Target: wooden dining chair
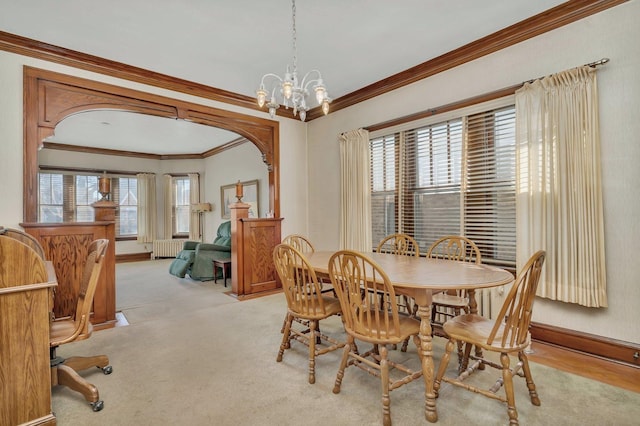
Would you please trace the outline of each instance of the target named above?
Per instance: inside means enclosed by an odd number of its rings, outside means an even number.
[[[283,336],[276,361],[281,362],[286,349],[290,348],[291,340],[297,340],[308,346],[309,368],[309,383],[315,383],[315,358],[320,355],[325,354],[343,347],[347,343],[344,341],[340,342],[319,332],[318,322],[333,315],[341,314],[340,300],[321,293],[322,285],[317,279],[314,269],[309,264],[305,256],[298,250],[287,244],[279,244],[274,248],[273,257],[276,270],[280,278],[287,303],[287,311]],[[323,346],[317,342],[318,338],[323,342],[327,342],[328,346]],[[302,329],[297,328],[298,323],[303,325]],[[294,319],[301,320],[294,325]]]
[[[419,257],[420,253],[419,245],[415,239],[409,235],[401,233],[396,233],[385,237],[379,242],[376,251],[380,253],[386,253]]]
[[[540,402],[529,366],[525,350],[530,344],[529,329],[536,292],[545,258],[545,251],[538,251],[528,261],[517,278],[505,300],[499,314],[494,321],[475,314],[464,314],[448,320],[444,325],[444,330],[449,337],[434,383],[434,389],[437,395],[443,381],[506,403],[510,425],[518,425],[518,420],[513,385],[513,376],[517,375],[525,378],[532,405],[540,406]],[[488,390],[482,389],[478,386],[462,382],[482,365],[486,365],[502,370],[502,377]],[[464,365],[465,370],[456,377],[446,377],[445,374],[452,350],[457,342],[463,342],[465,346],[465,359],[475,359],[474,364],[468,368]],[[473,356],[470,352],[472,346],[481,347],[484,351],[500,353],[500,365],[483,357]],[[517,354],[519,361],[514,368],[510,368],[510,355]],[[504,384],[505,396],[496,393]]]
[[[388,277],[378,264],[365,255],[354,251],[342,250],[332,255],[329,261],[329,274],[342,307],[343,323],[348,336],[333,390],[334,393],[339,394],[346,367],[356,366],[381,379],[382,389],[382,412],[384,425],[391,425],[390,400],[390,391],[421,377],[423,370],[413,371],[406,366],[389,359],[386,345],[398,344],[411,335],[420,355],[420,342],[417,336],[420,329],[420,322],[414,318],[399,315],[394,289]],[[362,354],[358,351],[356,340],[373,344],[372,349]],[[402,373],[402,377],[391,379],[390,370]]]
[[[396,233],[385,237],[380,241],[376,249],[377,253],[385,253],[398,255],[420,257],[420,252],[419,245],[415,239],[408,234],[400,233]],[[400,312],[411,316],[416,317],[418,306],[410,297],[404,295],[397,297],[398,306]],[[406,352],[408,345],[408,338],[402,342],[401,351]]]
[[[315,250],[314,246],[308,238],[299,234],[290,234],[283,239],[282,243],[290,245],[299,251],[304,254],[313,253]],[[333,289],[324,282],[322,278],[318,278],[322,286],[322,293],[333,293]],[[284,333],[287,320],[286,314],[281,329],[281,333]],[[299,322],[306,326],[308,322],[298,318],[294,318],[294,321]],[[316,330],[319,336],[320,331],[319,323],[316,323]],[[316,343],[320,344],[321,340],[317,336]]]
[[[298,234],[290,234],[283,239],[281,243],[287,244],[293,247],[300,252],[304,254],[307,253],[312,253],[316,250],[313,245],[308,238],[302,235]]]
[[[427,252],[426,258],[449,260],[481,264],[482,260],[480,251],[474,242],[467,238],[462,236],[453,236],[451,235],[440,238],[431,245]],[[446,337],[442,331],[442,326],[446,320],[458,315],[463,311],[468,313],[469,307],[469,302],[466,290],[448,290],[450,291],[433,294],[431,323],[434,335]]]

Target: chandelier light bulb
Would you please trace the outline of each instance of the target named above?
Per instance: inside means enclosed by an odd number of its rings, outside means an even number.
[[[304,122],[306,118],[306,111],[304,110],[300,110],[299,113],[300,120]]]
[[[315,87],[316,99],[319,105],[321,105],[325,99],[326,95],[326,90],[324,86],[320,84]]]
[[[329,100],[325,98],[322,103],[322,110],[325,116],[326,115],[329,113]]]
[[[257,94],[257,101],[260,108],[261,108],[265,105],[266,101],[267,93],[265,89],[264,91],[264,86],[260,86],[262,87],[256,92]]]
[[[292,95],[293,91],[293,82],[288,80],[285,80],[282,84],[282,89],[283,95],[286,99],[290,99]]]

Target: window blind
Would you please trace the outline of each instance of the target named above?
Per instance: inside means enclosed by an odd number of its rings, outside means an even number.
[[[95,220],[94,208],[90,206],[101,198],[98,189],[98,174],[63,171],[58,172],[40,171],[38,178],[38,207],[39,221],[49,223],[74,222],[91,222]],[[137,178],[123,177],[111,177],[111,200],[117,202],[120,208],[116,209],[115,225],[116,237],[137,236]]]
[[[473,240],[481,250],[484,262],[510,267],[515,265],[515,110],[512,105],[502,108],[473,113],[371,139],[372,240],[375,246],[385,236],[396,232],[407,233],[418,241],[421,252],[425,252],[436,239],[446,235],[463,235]]]
[[[484,263],[491,263],[515,268],[515,180],[516,176],[515,157],[515,108],[511,106],[506,108],[473,115],[467,118],[467,154],[464,184],[464,232],[466,237],[474,241],[480,250]]]
[[[397,147],[394,135],[390,135],[373,139],[370,142],[371,168],[371,200],[372,222],[372,240],[375,246],[387,235],[395,233],[396,225],[395,216],[396,218],[396,190],[396,151]]]

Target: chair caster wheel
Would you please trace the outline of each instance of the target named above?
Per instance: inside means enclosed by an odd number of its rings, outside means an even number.
[[[107,375],[111,374],[113,370],[112,368],[113,367],[109,365],[101,369],[105,375]]]
[[[98,400],[97,402],[91,403],[90,404],[94,412],[96,412],[101,411],[104,407],[104,403],[102,400]]]

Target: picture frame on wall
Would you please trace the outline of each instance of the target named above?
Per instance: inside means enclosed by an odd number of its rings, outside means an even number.
[[[249,218],[255,218],[259,217],[259,180],[252,180],[241,182],[243,191],[242,202],[251,205],[248,212]],[[220,187],[221,195],[221,215],[222,219],[230,219],[231,217],[229,205],[237,202],[236,193],[236,183],[225,185]]]

